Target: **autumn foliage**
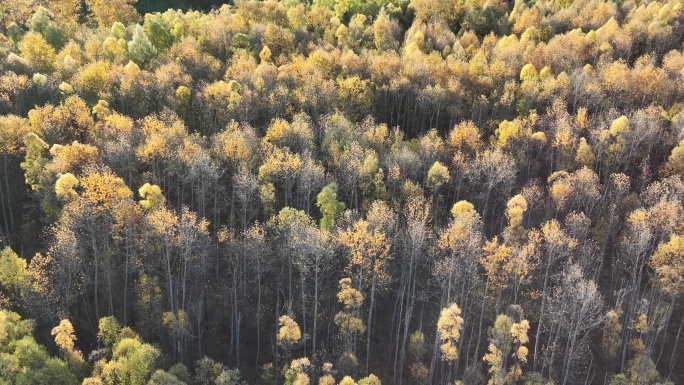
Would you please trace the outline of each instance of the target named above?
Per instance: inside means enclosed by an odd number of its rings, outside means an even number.
[[[684,4],[679,0],[638,1],[364,0],[264,1],[106,0],[16,0],[0,2],[0,384],[112,385],[325,384],[663,384],[684,382]]]

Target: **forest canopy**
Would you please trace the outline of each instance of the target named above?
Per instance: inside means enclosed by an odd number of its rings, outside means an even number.
[[[167,0],[0,0],[0,385],[186,385],[573,384],[672,384],[684,382],[684,81],[684,5],[683,1],[507,0],[238,0],[230,2]]]

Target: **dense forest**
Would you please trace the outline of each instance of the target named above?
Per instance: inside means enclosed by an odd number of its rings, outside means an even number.
[[[237,1],[216,7],[213,2],[130,0],[0,0],[0,385],[272,385],[567,384],[684,384],[684,3],[680,0],[331,0]]]

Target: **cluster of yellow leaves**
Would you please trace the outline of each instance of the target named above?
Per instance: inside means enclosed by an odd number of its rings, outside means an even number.
[[[376,150],[382,148],[388,147],[391,143],[388,126],[385,124],[381,124],[377,125],[371,125],[364,133],[365,138]]]
[[[32,84],[28,77],[24,75],[18,75],[10,71],[1,76],[0,77],[0,103],[10,108],[12,108],[15,104],[15,98],[14,96],[22,93],[28,90],[32,85]],[[6,60],[11,61],[12,57],[22,59],[11,53]]]
[[[75,190],[79,183],[78,179],[74,175],[70,173],[66,173],[59,177],[55,184],[55,191],[57,198],[58,198],[66,202],[69,202],[77,198],[78,198],[78,194]]]
[[[244,131],[239,128],[237,123],[231,122],[226,129],[217,135],[215,140],[216,142],[215,147],[219,156],[227,161],[235,162],[248,161],[252,155],[252,149],[249,143],[249,133]]]
[[[241,87],[239,83],[233,80],[226,82],[222,80],[207,86],[204,91],[204,94],[207,100],[213,100],[230,110],[237,108],[242,99],[239,93]]]
[[[662,176],[680,175],[684,175],[684,140],[681,140],[677,146],[673,148],[670,155],[661,172]]]
[[[20,258],[10,247],[5,247],[0,254],[0,285],[6,288],[19,291],[29,289],[32,276],[27,266],[26,260]]]
[[[281,147],[288,147],[295,151],[299,149],[307,148],[309,144],[313,139],[313,132],[309,123],[306,119],[300,118],[295,118],[292,123],[288,123],[286,120],[280,119],[276,119],[269,127],[264,137],[264,140]]]
[[[461,312],[460,308],[455,304],[451,304],[449,307],[442,309],[437,326],[438,333],[443,343],[440,347],[443,361],[454,361],[457,357],[458,353],[457,346],[464,321],[460,316]]]
[[[519,323],[513,323],[510,329],[510,333],[515,344],[519,345],[517,350],[513,354],[522,362],[527,362],[527,357],[528,349],[523,345],[529,342],[528,332],[530,327],[528,320],[523,320]]]
[[[510,317],[501,314],[496,317],[494,326],[491,330],[491,338],[487,354],[483,357],[484,361],[490,365],[489,372],[492,376],[487,384],[494,385],[502,385],[505,383],[515,383],[522,374],[521,363],[527,362],[528,349],[523,345],[529,342],[528,333],[530,325],[528,321],[523,319],[518,323],[513,322]],[[510,366],[508,373],[506,373],[507,360],[504,357],[510,353],[515,360],[514,364]]]
[[[48,254],[45,255],[38,253],[30,260],[29,269],[33,283],[32,288],[36,293],[43,294],[47,294],[51,288],[50,283],[49,276],[51,268],[52,257]]]
[[[566,210],[575,207],[586,205],[596,201],[600,196],[599,179],[596,173],[587,167],[584,167],[570,174],[564,173],[555,173],[549,178],[552,178],[550,192],[553,202],[559,210]]]
[[[346,112],[352,121],[357,119],[362,114],[369,109],[372,103],[372,92],[368,80],[363,80],[357,76],[353,76],[345,79],[340,79],[337,84],[338,88],[338,103],[341,109]]]
[[[451,213],[454,218],[460,218],[475,217],[477,213],[476,212],[473,204],[467,201],[463,200],[454,204],[451,210]]]
[[[449,172],[448,168],[438,161],[436,161],[431,167],[428,172],[427,177],[427,187],[436,191],[442,185],[449,182],[450,178]]]
[[[490,365],[489,372],[492,376],[487,385],[503,385],[502,377],[504,377],[499,374],[502,370],[503,359],[504,354],[494,343],[490,343],[488,349],[488,353],[484,356],[483,360]]]
[[[278,344],[284,346],[288,347],[300,341],[301,337],[301,331],[297,323],[293,319],[286,315],[284,315],[279,318],[279,325],[280,327],[277,336]]]
[[[659,245],[649,262],[650,267],[655,271],[657,284],[660,290],[668,295],[676,297],[684,294],[684,238],[673,234],[669,242]]]
[[[80,72],[80,76],[78,80],[78,84],[85,93],[96,97],[105,99],[110,97],[109,90],[112,83],[110,80],[109,75],[111,68],[109,62],[99,61],[91,64]]]
[[[617,353],[621,343],[622,325],[622,319],[623,311],[620,309],[612,309],[607,312],[604,327],[602,339],[602,347],[605,352],[607,357],[612,360],[616,358]]]
[[[584,137],[581,137],[576,152],[575,160],[578,165],[582,167],[592,168],[596,158],[594,153],[590,145],[589,145]]]
[[[25,120],[15,115],[0,116],[0,155],[6,156],[18,154],[23,145],[22,141],[24,137],[28,132],[29,126],[25,124]]]
[[[494,237],[492,241],[487,241],[483,249],[484,253],[480,260],[481,265],[484,267],[488,280],[488,284],[495,288],[504,289],[507,285],[508,273],[507,266],[516,254],[514,249],[502,243],[499,243],[498,237]]]
[[[273,150],[268,157],[262,166],[259,167],[259,177],[260,181],[269,181],[273,179],[286,179],[294,177],[303,164],[302,158],[297,154],[295,154],[286,149],[282,150],[278,148],[273,148]]]
[[[632,321],[630,328],[638,333],[642,333],[642,334],[647,332],[649,328],[647,315],[643,313],[639,313]]]
[[[96,172],[90,173],[80,179],[80,184],[83,189],[83,198],[95,208],[111,211],[119,202],[133,198],[133,193],[121,178],[117,177],[112,173],[108,171]]]
[[[329,374],[323,375],[325,376],[320,377],[318,384],[321,385],[334,385],[336,384],[335,380],[333,376]]]
[[[310,383],[310,379],[308,375],[304,373],[297,373],[297,375],[295,381],[291,384],[296,385],[309,385]]]
[[[134,123],[132,119],[126,116],[115,113],[108,115],[96,125],[92,133],[93,137],[97,140],[105,141],[106,140],[112,141],[117,139],[130,137],[134,132]]]
[[[156,117],[149,116],[142,121],[144,142],[137,150],[137,155],[142,162],[158,162],[162,159],[169,159],[175,154],[174,149],[178,148],[183,142],[183,138],[187,137],[187,131],[182,121],[178,120],[174,121],[170,126]]]
[[[349,267],[363,267],[377,274],[380,280],[385,280],[384,272],[386,261],[392,257],[389,253],[390,247],[383,232],[377,229],[370,230],[368,221],[360,220],[355,223],[350,229],[340,232],[337,238],[338,242],[349,250],[350,254],[350,262]]]
[[[351,278],[342,278],[339,283],[340,287],[340,290],[337,296],[340,303],[342,303],[345,308],[352,309],[356,309],[360,307],[364,299],[363,294],[351,286]]]
[[[177,313],[171,312],[164,312],[162,319],[162,324],[166,327],[173,333],[179,334],[187,333],[190,326],[188,322],[189,315],[183,310],[179,310]]]
[[[612,121],[610,125],[608,132],[610,136],[615,137],[626,134],[629,130],[629,119],[624,115]]]
[[[100,159],[98,149],[94,146],[82,144],[75,141],[71,144],[66,146],[55,144],[50,148],[50,153],[52,157],[51,161],[45,167],[47,171],[57,174],[71,172],[78,173],[86,169],[99,163]]]
[[[504,120],[499,126],[495,132],[497,140],[496,145],[500,147],[506,147],[510,142],[521,139],[524,135],[523,129],[519,123],[515,121],[511,122]]]
[[[311,365],[310,361],[307,357],[303,357],[305,358],[296,359],[291,362],[290,367],[292,369],[296,371],[297,372],[303,372],[308,369]]]
[[[159,186],[146,183],[139,189],[139,194],[142,199],[139,203],[142,208],[149,211],[153,211],[161,207],[163,207],[166,201]]]
[[[51,333],[55,338],[55,342],[59,348],[65,351],[70,351],[74,349],[74,345],[76,338],[73,327],[71,323],[68,319],[64,319],[60,321],[60,324],[52,329]]]
[[[505,214],[508,220],[508,226],[504,234],[508,242],[515,244],[522,242],[525,236],[525,230],[522,224],[524,215],[528,208],[527,202],[522,195],[518,194],[508,201]]]
[[[153,234],[169,242],[173,242],[176,236],[175,227],[178,223],[179,219],[175,213],[167,209],[164,208],[154,211],[147,215],[147,220],[151,227]]]
[[[67,318],[60,321],[59,325],[52,329],[51,333],[55,338],[55,342],[67,360],[71,369],[78,374],[82,374],[86,368],[86,364],[82,354],[79,350],[75,349],[75,344],[76,338],[72,324]]]
[[[350,376],[346,376],[340,381],[339,385],[356,385],[356,383]]]
[[[366,325],[364,325],[362,319],[351,314],[341,311],[336,314],[334,320],[336,325],[342,330],[347,333],[362,333],[366,331]]]
[[[71,95],[58,106],[48,104],[42,107],[36,107],[28,113],[29,131],[34,132],[42,137],[47,141],[53,143],[61,143],[78,138],[83,141],[94,125],[94,121],[90,113],[90,109],[87,105],[85,101],[76,95]]]
[[[30,31],[21,41],[19,45],[19,49],[23,58],[27,60],[30,66],[36,71],[48,74],[53,72],[56,55],[55,49],[47,43],[41,35]]]
[[[85,3],[91,13],[91,17],[96,21],[101,29],[108,29],[117,22],[120,22],[126,24],[139,21],[140,17],[133,5],[138,2],[136,0],[86,0]]]
[[[458,201],[453,207],[451,211],[453,219],[445,230],[441,232],[437,241],[437,245],[439,249],[448,251],[453,255],[463,256],[467,254],[471,251],[478,250],[481,245],[481,235],[479,231],[479,227],[481,223],[480,219],[472,204],[466,201]]]
[[[340,289],[338,293],[338,300],[344,306],[344,310],[337,313],[334,318],[335,324],[347,333],[362,333],[366,330],[362,320],[357,315],[359,309],[364,299],[363,294],[352,287],[350,278],[342,278],[339,283]]]
[[[128,378],[130,384],[143,384],[151,374],[155,366],[155,363],[160,354],[159,350],[149,344],[143,343],[136,337],[125,338],[122,331],[122,339],[116,344],[110,361],[102,364],[100,376],[98,376],[102,383],[109,385],[118,384],[121,378]]]
[[[543,224],[542,229],[542,235],[549,251],[556,251],[561,248],[574,249],[577,245],[577,241],[573,238],[568,236],[565,231],[562,230],[559,222],[554,219]]]

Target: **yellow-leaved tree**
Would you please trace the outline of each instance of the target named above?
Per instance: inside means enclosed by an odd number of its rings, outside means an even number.
[[[340,291],[337,293],[338,300],[344,308],[334,316],[334,323],[339,327],[342,335],[343,345],[343,354],[340,360],[341,366],[345,369],[353,369],[357,362],[356,355],[356,337],[359,333],[363,333],[366,329],[362,319],[359,316],[360,308],[363,302],[364,298],[363,294],[352,286],[352,282],[350,278],[342,278],[339,282]]]
[[[300,341],[302,337],[300,328],[294,319],[287,315],[284,315],[279,318],[279,328],[277,336],[278,345],[280,345],[285,350],[286,358],[285,362],[289,362],[289,358],[292,347]]]
[[[43,37],[39,33],[30,32],[23,38],[19,44],[19,50],[21,53],[21,57],[27,60],[31,68],[35,71],[48,74],[54,70],[56,55],[55,49],[47,43]]]
[[[367,356],[370,348],[372,325],[375,303],[375,298],[378,288],[389,280],[387,265],[391,257],[390,252],[390,244],[387,240],[385,233],[378,229],[372,229],[368,221],[359,220],[351,228],[340,233],[337,238],[338,242],[344,246],[349,252],[350,260],[347,268],[358,287],[369,287],[370,301],[367,322]]]
[[[53,328],[51,332],[55,339],[55,343],[59,347],[60,351],[67,362],[70,369],[79,379],[83,379],[87,372],[88,368],[82,353],[75,347],[76,336],[71,322],[67,319],[64,319],[60,321],[59,325]]]
[[[139,202],[140,206],[144,209],[148,211],[153,211],[164,206],[166,200],[159,186],[146,183],[139,189],[139,194],[142,199]]]
[[[438,322],[437,328],[442,344],[440,347],[443,361],[454,362],[458,356],[457,344],[460,339],[460,334],[463,327],[464,320],[460,317],[461,311],[459,307],[455,304],[451,304],[449,307],[442,309]]]
[[[521,365],[527,362],[528,348],[523,345],[529,342],[528,333],[530,325],[528,321],[524,319],[516,323],[509,316],[501,314],[497,316],[494,326],[490,331],[490,342],[488,352],[483,359],[490,366],[489,371],[491,376],[488,384],[492,385],[515,384],[522,376],[522,370]],[[522,318],[522,312],[519,307],[514,307],[518,312],[519,317]],[[510,356],[513,360],[508,360]]]
[[[90,17],[95,21],[96,21],[101,29],[110,29],[115,22],[119,22],[126,24],[136,22],[140,20],[140,16],[134,6],[137,2],[137,0],[86,0],[85,3],[89,11]]]
[[[684,237],[673,235],[669,241],[658,246],[649,263],[650,267],[655,271],[656,277],[656,283],[659,289],[664,293],[673,297],[678,297],[684,294]]]

